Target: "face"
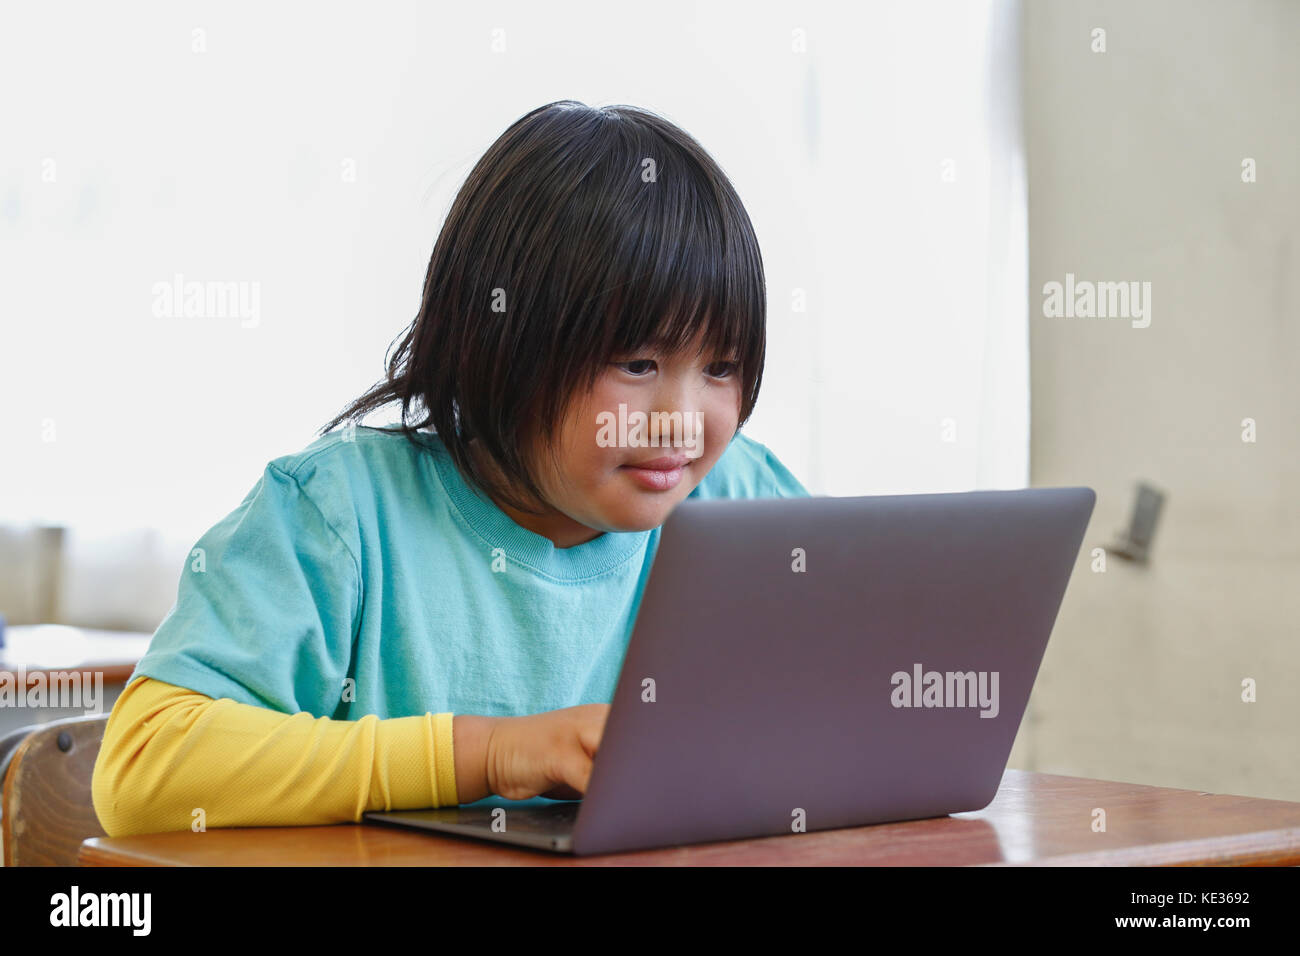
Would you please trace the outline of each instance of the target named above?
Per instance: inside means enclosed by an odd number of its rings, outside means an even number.
[[[498,504],[517,524],[551,539],[560,548],[581,544],[605,532],[643,531],[662,525],[675,506],[689,495],[722,455],[735,432],[741,405],[741,374],[734,356],[695,354],[699,339],[677,355],[649,348],[631,354],[614,356],[589,393],[575,398],[558,432],[556,457],[533,449],[532,463],[548,502],[544,515],[532,515]]]

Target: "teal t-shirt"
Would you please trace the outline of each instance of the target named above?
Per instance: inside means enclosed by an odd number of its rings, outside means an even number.
[[[361,427],[320,437],[301,452],[272,460],[242,503],[196,541],[182,573],[176,600],[134,672],[205,694],[284,712],[353,721],[371,713],[382,719],[444,712],[513,717],[611,699],[662,528],[601,536],[565,550],[519,525],[463,479],[436,433],[421,433],[418,447],[401,434]],[[690,497],[758,498],[807,496],[808,492],[765,446],[739,433]]]

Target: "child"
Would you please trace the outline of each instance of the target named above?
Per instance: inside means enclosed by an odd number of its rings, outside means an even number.
[[[598,109],[562,100],[531,111],[506,130],[477,163],[453,204],[431,255],[420,310],[378,384],[342,412],[307,449],[271,461],[241,505],[199,538],[180,581],[178,596],[110,716],[93,777],[94,809],[109,836],[190,828],[324,824],[359,820],[364,812],[470,803],[488,796],[578,798],[584,791],[663,522],[684,498],[803,496],[807,491],[764,446],[739,433],[758,396],[765,351],[765,278],[751,223],[727,178],[693,138],[655,114],[622,105]],[[385,428],[356,427],[367,413],[400,400],[402,420]]]

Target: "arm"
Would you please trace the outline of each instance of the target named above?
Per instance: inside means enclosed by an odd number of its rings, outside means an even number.
[[[316,718],[307,713],[287,714],[222,698],[216,699],[145,676],[128,685],[112,710],[94,770],[91,793],[97,816],[109,836],[190,829],[197,809],[203,809],[206,827],[312,825],[359,821],[364,811],[435,807],[487,797],[486,745],[493,718],[431,714],[382,720],[372,715],[353,722]]]

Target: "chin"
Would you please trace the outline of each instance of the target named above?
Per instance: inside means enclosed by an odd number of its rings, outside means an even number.
[[[674,500],[671,504],[660,504],[638,508],[626,508],[608,516],[608,529],[620,532],[637,532],[651,530],[662,525],[678,502]]]

